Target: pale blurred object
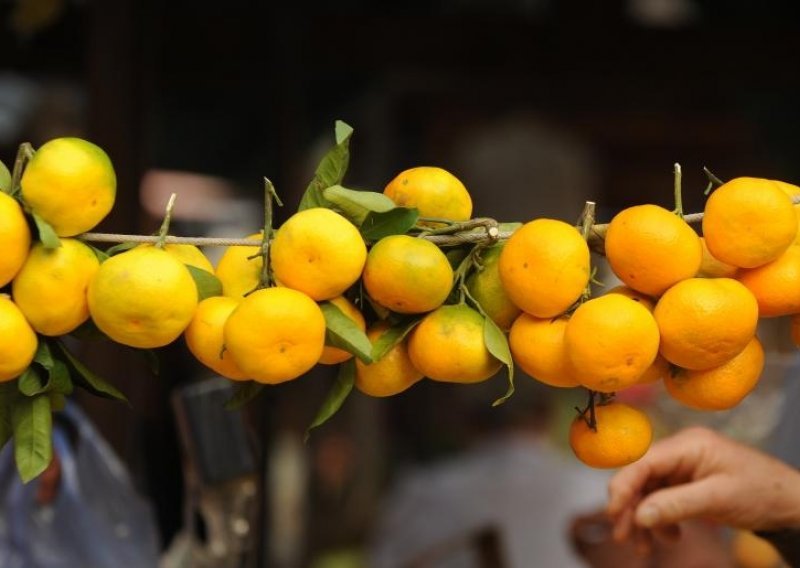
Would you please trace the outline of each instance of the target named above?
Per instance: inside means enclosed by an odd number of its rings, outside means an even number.
[[[25,38],[32,36],[55,24],[65,11],[66,5],[66,0],[17,0],[10,18],[11,29],[19,36]]]
[[[642,26],[654,28],[677,28],[684,27],[697,21],[699,15],[697,7],[692,0],[628,0],[626,13],[633,21]]]

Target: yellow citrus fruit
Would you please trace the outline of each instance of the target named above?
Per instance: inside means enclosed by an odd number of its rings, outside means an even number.
[[[246,294],[255,290],[258,285],[263,265],[263,261],[259,253],[261,249],[257,246],[228,246],[217,264],[215,273],[222,285],[224,296],[239,299],[243,298]],[[261,239],[263,233],[257,233],[246,236],[247,240]]]
[[[224,296],[208,297],[199,303],[192,319],[184,333],[184,338],[191,353],[204,365],[223,377],[235,380],[244,380],[248,378],[233,360],[229,352],[224,346],[224,327],[228,318],[238,305],[238,300]]]
[[[260,383],[275,384],[294,379],[311,369],[319,361],[324,345],[326,324],[321,309],[309,296],[293,289],[276,287],[258,290],[244,298],[230,315],[224,327],[224,340],[226,348],[240,369],[250,378]]]
[[[737,568],[786,568],[787,566],[778,550],[768,541],[747,530],[736,530],[731,542],[732,552],[734,561]]]
[[[399,206],[417,208],[422,217],[440,218],[456,221],[462,221],[470,219],[472,212],[472,200],[467,190],[461,181],[448,171],[437,167],[417,167],[400,172],[384,189],[384,193]]]
[[[503,330],[509,329],[514,321],[520,313],[520,309],[509,298],[500,280],[499,265],[499,260],[504,244],[499,244],[484,250],[480,257],[481,268],[477,270],[467,278],[466,285],[472,297],[479,303],[486,314]]]
[[[0,191],[0,242],[2,246],[2,254],[0,254],[0,287],[4,286],[11,281],[23,265],[28,255],[31,239],[30,231],[21,207],[15,199]]]
[[[590,255],[588,246],[576,228],[564,222],[550,219],[538,219],[527,223],[515,231],[504,247],[500,257],[499,268],[502,284],[511,300],[524,311],[538,318],[551,318],[563,313],[580,298],[590,279]]]
[[[543,383],[558,387],[574,387],[579,385],[571,365],[564,341],[564,335],[568,322],[567,318],[541,319],[523,313],[514,321],[509,334],[510,349],[514,360],[524,372]]]
[[[214,268],[210,261],[205,255],[197,246],[188,244],[174,244],[164,244],[163,249],[179,260],[184,264],[203,270],[214,275]],[[152,247],[152,244],[143,244],[139,247]]]
[[[652,312],[655,307],[655,302],[651,297],[633,289],[623,285],[620,285],[608,290],[605,294],[619,294],[638,302]]]
[[[649,295],[658,296],[675,283],[695,276],[702,262],[702,246],[698,236],[686,222],[675,214],[657,205],[645,204],[624,209],[615,216],[610,223],[605,238],[605,251],[608,262],[614,272],[627,286]]]
[[[757,300],[759,309],[759,317],[773,317],[793,314],[800,312],[800,246],[792,245],[782,255],[775,260],[764,265],[750,269],[742,269],[736,278],[749,289]]]
[[[660,352],[669,362],[686,369],[701,370],[719,366],[741,352],[754,336],[758,318],[758,305],[755,298],[744,285],[735,280],[724,278],[694,278],[677,283],[663,295],[656,306],[654,313],[661,336]]]
[[[800,188],[796,185],[787,183],[782,181],[774,180],[780,189],[791,199],[800,196]],[[795,237],[794,244],[800,244],[800,204],[794,204],[794,210],[798,220],[798,232]]]
[[[646,414],[639,410],[623,403],[614,402],[610,404],[595,406],[596,429],[592,430],[583,416],[576,417],[571,424],[569,435],[570,446],[578,459],[588,466],[596,468],[618,468],[634,462],[641,458],[649,449],[653,435],[651,423]]]
[[[59,236],[72,236],[91,230],[111,211],[116,196],[116,176],[110,159],[102,149],[88,141],[77,138],[57,138],[41,146],[27,165],[20,182],[23,199],[35,213],[51,225]]]
[[[776,259],[794,241],[798,231],[798,219],[791,200],[776,182],[771,180],[743,177],[731,180],[712,192],[706,203],[703,220],[703,233],[709,250],[714,257],[725,263],[742,268],[754,268]]]
[[[165,251],[155,247],[132,249],[112,257],[101,264],[89,286],[88,293],[89,312],[98,328],[116,342],[136,348],[154,348],[166,345],[178,338],[191,321],[198,302],[198,294],[193,278],[184,264]]]
[[[717,278],[721,277],[734,278],[738,270],[738,267],[722,262],[714,257],[709,250],[704,237],[700,238],[703,249],[703,256],[700,268],[697,275],[698,277]]]
[[[366,323],[364,318],[360,311],[345,297],[340,296],[330,300],[342,313],[348,317],[364,332],[366,328]],[[353,357],[352,354],[342,349],[326,345],[318,363],[332,365],[344,362]]]
[[[664,357],[659,354],[650,366],[639,378],[635,384],[648,384],[663,380],[670,374],[671,368],[669,362]]]
[[[409,355],[413,364],[423,375],[438,381],[461,383],[473,383],[485,380],[497,373],[502,365],[487,349],[484,339],[484,317],[476,311],[465,305],[449,305],[441,307],[427,315],[411,333],[408,348]]]
[[[270,247],[271,264],[275,277],[282,285],[302,292],[318,301],[330,299],[342,294],[360,277],[367,255],[366,246],[357,228],[341,215],[327,208],[311,208],[299,212],[290,217],[277,231]]]
[[[383,238],[372,247],[368,255],[363,274],[363,283],[370,297],[383,307],[399,313],[422,313],[436,309],[445,301],[453,285],[453,271],[445,254],[430,241],[405,235],[394,235]]]
[[[75,239],[63,238],[59,248],[48,250],[40,242],[33,246],[26,262],[13,281],[12,294],[15,302],[36,331],[46,336],[59,336],[71,332],[89,318],[87,291],[89,285],[100,265],[96,255],[87,245]]]
[[[739,404],[756,386],[764,367],[764,351],[758,339],[754,337],[740,353],[718,367],[700,371],[695,371],[682,369],[667,376],[665,386],[671,396],[689,407],[700,410],[727,410]]]
[[[392,396],[404,391],[423,378],[423,374],[414,367],[409,357],[406,342],[402,341],[390,349],[381,359],[370,364],[366,364],[356,359],[356,376],[355,385],[362,393],[375,397],[383,397]],[[373,346],[390,327],[384,322],[378,322],[367,331],[367,335]]]
[[[602,392],[612,392],[635,384],[655,360],[659,345],[659,332],[655,320],[649,310],[638,302],[619,294],[609,294],[585,302],[573,313],[566,327],[564,338],[568,354],[577,379],[586,388]]]
[[[9,381],[19,376],[32,362],[38,346],[38,341],[35,333],[19,309],[6,294],[0,294],[0,382]]]

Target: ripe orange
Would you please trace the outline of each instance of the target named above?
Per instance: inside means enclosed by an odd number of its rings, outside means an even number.
[[[499,268],[502,284],[512,301],[525,312],[540,318],[551,318],[562,314],[578,300],[589,282],[590,274],[590,255],[588,246],[576,228],[564,222],[550,219],[536,219],[517,229],[506,243],[500,257]]]
[[[291,216],[277,231],[270,247],[271,266],[277,281],[282,285],[303,292],[318,302],[342,295],[361,275],[367,255],[367,248],[357,228],[343,216],[327,208],[311,208],[299,212]]]
[[[229,352],[224,345],[224,326],[228,318],[238,305],[238,300],[224,296],[208,297],[199,303],[192,320],[184,333],[184,338],[191,353],[204,365],[224,377],[235,380],[243,380],[249,377],[236,365]]]
[[[721,277],[734,278],[739,269],[735,266],[723,262],[714,257],[709,250],[704,237],[700,238],[703,249],[703,257],[701,265],[697,275],[698,277],[717,278]]]
[[[163,249],[185,264],[205,271],[214,274],[214,267],[206,256],[197,246],[188,244],[177,244],[172,243],[163,245]],[[152,247],[152,244],[143,244],[139,247]]]
[[[720,366],[701,371],[681,370],[674,374],[670,374],[665,380],[665,385],[670,395],[687,406],[700,410],[726,410],[738,405],[756,386],[764,367],[764,351],[758,339],[754,337],[740,353]]]
[[[461,181],[444,169],[436,167],[417,167],[400,172],[384,189],[384,193],[398,206],[418,208],[421,217],[441,218],[456,221],[464,221],[470,219],[472,212],[472,199]]]
[[[619,294],[610,294],[586,301],[573,313],[567,325],[564,338],[568,355],[578,381],[588,389],[603,392],[612,392],[636,384],[639,379],[652,364],[658,352],[659,342],[658,328],[652,314],[640,303]]]
[[[640,459],[648,450],[652,440],[652,427],[647,415],[637,409],[622,403],[615,402],[607,405],[599,405],[595,406],[596,430],[591,429],[584,418],[580,416],[576,417],[571,424],[569,436],[570,445],[577,458],[588,466],[596,468],[618,468]]]
[[[404,391],[423,378],[423,374],[414,367],[408,354],[406,341],[402,341],[394,346],[381,359],[370,364],[366,364],[356,359],[356,374],[355,387],[365,394],[376,397],[385,397],[394,395]],[[389,326],[384,322],[378,322],[366,333],[369,339],[374,345]]]
[[[476,311],[465,305],[445,305],[427,315],[411,333],[408,346],[409,356],[415,368],[431,379],[439,381],[461,383],[473,383],[485,380],[497,373],[502,365],[486,348],[484,340],[484,317]]]
[[[220,259],[214,272],[222,285],[224,295],[231,298],[240,299],[249,293],[255,290],[259,283],[263,264],[262,258],[259,254],[260,246],[228,246]],[[247,240],[261,239],[263,233],[257,233],[246,236]]]
[[[348,317],[363,331],[366,329],[365,319],[359,310],[346,297],[340,296],[329,300]],[[341,363],[348,360],[354,356],[352,354],[342,349],[326,345],[318,363],[330,365]]]
[[[791,199],[800,196],[800,188],[796,185],[777,180],[774,180],[780,189]],[[795,203],[794,208],[795,213],[798,218],[798,231],[793,244],[800,244],[800,204]]]
[[[693,278],[676,284],[663,295],[656,306],[654,313],[661,335],[660,353],[673,364],[687,369],[698,370],[708,369],[721,365],[742,351],[754,336],[758,317],[758,303],[746,287],[738,281],[726,278],[705,279]]]
[[[638,302],[652,312],[655,307],[655,301],[651,297],[633,289],[623,285],[620,285],[608,290],[604,295],[611,294],[620,294]]]
[[[648,384],[663,380],[670,374],[671,370],[670,364],[664,357],[659,354],[650,366],[639,378],[635,384]]]
[[[466,285],[471,295],[480,305],[486,314],[503,330],[509,329],[514,321],[520,313],[520,309],[511,301],[502,285],[499,272],[499,260],[503,247],[503,243],[488,248],[482,252],[480,260],[482,268],[476,271],[467,278]]]
[[[19,376],[32,362],[38,346],[37,336],[18,308],[6,294],[0,294],[0,382],[10,381]]]
[[[17,201],[6,193],[0,192],[0,243],[2,243],[2,254],[0,254],[0,287],[4,286],[11,281],[24,264],[28,254],[31,242],[30,231],[21,207]]]
[[[605,251],[608,262],[614,272],[627,286],[649,295],[658,296],[675,283],[695,276],[702,262],[702,246],[696,233],[685,221],[675,214],[657,205],[645,204],[624,209],[615,216],[610,223],[605,238]]]
[[[363,274],[363,283],[370,297],[383,307],[399,313],[422,313],[436,309],[445,301],[453,285],[453,271],[445,254],[430,241],[405,235],[394,235],[383,238],[374,245],[368,255]]]
[[[742,177],[734,179],[717,188],[707,200],[703,220],[703,233],[709,250],[713,256],[725,263],[742,268],[754,268],[778,258],[795,239],[798,231],[798,219],[791,200],[775,181],[763,179]]]
[[[752,532],[747,530],[736,530],[731,542],[732,554],[737,568],[787,568],[787,566],[778,550],[767,540],[758,536]]]
[[[572,387],[579,386],[569,359],[564,340],[564,334],[568,322],[567,318],[540,319],[524,313],[514,321],[509,334],[510,349],[514,360],[524,372],[543,383],[558,387]]]
[[[275,384],[294,379],[311,369],[318,362],[323,350],[326,326],[324,317],[318,305],[309,297],[301,292],[287,288],[276,287],[257,290],[242,300],[228,318],[224,326],[224,343],[238,367],[250,378],[260,383]]]
[[[748,288],[757,300],[759,309],[759,317],[771,317],[789,315],[800,312],[800,246],[792,245],[782,255],[775,260],[764,265],[750,269],[742,269],[739,273],[737,279]]]

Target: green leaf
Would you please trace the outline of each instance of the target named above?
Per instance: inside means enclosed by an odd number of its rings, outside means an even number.
[[[5,164],[0,160],[0,190],[4,193],[11,194],[12,177],[10,172]]]
[[[361,233],[365,240],[372,242],[377,241],[387,236],[407,233],[416,224],[419,217],[419,211],[415,208],[396,207],[386,212],[372,212],[368,213],[360,227]]]
[[[349,164],[349,144],[353,129],[343,122],[337,121],[336,126],[336,145],[327,152],[318,165],[314,177],[309,184],[299,204],[298,211],[315,207],[330,207],[331,203],[327,201],[323,195],[323,190],[331,186],[341,184]]]
[[[33,366],[29,366],[20,376],[17,382],[17,385],[20,393],[28,397],[37,395],[45,392],[45,385],[43,385],[41,377]]]
[[[109,257],[110,257],[125,251],[130,250],[138,246],[141,243],[129,242],[123,242],[125,243],[120,243],[109,248],[104,253]]]
[[[51,409],[54,411],[58,411],[63,410],[66,406],[66,398],[63,394],[56,392],[52,392],[48,394],[51,405]]]
[[[81,362],[60,342],[56,344],[67,360],[68,364],[75,372],[72,376],[75,383],[89,392],[97,396],[122,401],[128,403],[128,401],[124,394],[115,387],[97,375],[89,369]]]
[[[205,270],[187,264],[185,265],[191,274],[197,287],[198,297],[200,301],[213,296],[222,296],[222,285],[220,280],[214,275]]]
[[[323,424],[333,416],[341,407],[353,388],[355,381],[355,363],[352,358],[340,365],[336,380],[310,426],[308,428],[305,435],[305,442],[309,439],[311,430]]]
[[[106,252],[96,247],[87,244],[92,251],[95,255],[101,264],[110,258],[110,255]]]
[[[17,398],[19,398],[17,388],[11,381],[0,384],[0,451],[11,438],[13,433],[12,416],[12,410]]]
[[[372,351],[372,358],[375,362],[379,361],[395,346],[404,340],[407,335],[420,323],[422,317],[419,317],[403,322],[387,329],[378,339],[373,346]]]
[[[20,393],[29,397],[45,393],[50,393],[71,394],[73,387],[68,367],[63,361],[55,360],[51,367],[47,369],[48,376],[47,381],[43,383],[41,375],[34,366],[30,366],[18,379],[18,388]]]
[[[34,358],[34,362],[38,363],[48,371],[53,368],[55,362],[53,358],[52,353],[48,344],[44,339],[40,338]]]
[[[68,366],[62,361],[56,359],[54,366],[49,372],[49,381],[48,379],[49,390],[54,393],[65,395],[71,394],[74,388],[72,382]]]
[[[486,346],[490,353],[500,361],[507,366],[508,370],[509,385],[506,393],[500,398],[494,401],[492,406],[496,406],[503,403],[513,395],[515,389],[514,385],[513,372],[514,371],[513,362],[507,338],[503,332],[491,318],[484,317],[484,341]]]
[[[224,408],[227,410],[239,410],[258,396],[266,385],[253,381],[236,383],[234,395],[225,403]]]
[[[522,227],[523,223],[519,222],[504,222],[499,224],[498,229],[502,232],[510,232],[512,233],[521,227]]]
[[[323,196],[343,212],[345,216],[359,227],[370,212],[385,213],[395,208],[394,202],[384,194],[370,191],[359,191],[346,188],[340,185],[333,185],[323,190]]]
[[[146,363],[151,373],[156,377],[160,375],[161,364],[160,359],[158,353],[155,349],[144,349],[140,350],[136,349],[143,354]]]
[[[52,419],[50,399],[45,394],[30,398],[22,397],[14,404],[12,412],[12,421],[15,451],[15,460],[22,482],[27,483],[42,473],[48,466],[52,459]]]
[[[362,361],[368,364],[372,362],[371,354],[372,346],[365,333],[357,326],[355,322],[342,312],[337,306],[330,302],[322,302],[320,306],[326,321],[326,344],[342,349],[357,356]]]
[[[38,231],[39,239],[43,243],[44,248],[52,250],[60,247],[61,243],[59,238],[50,224],[45,221],[34,212],[31,213]]]

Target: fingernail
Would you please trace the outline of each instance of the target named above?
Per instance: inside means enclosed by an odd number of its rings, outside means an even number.
[[[658,511],[656,507],[652,505],[646,505],[637,511],[637,523],[648,528],[652,527],[658,522]]]

